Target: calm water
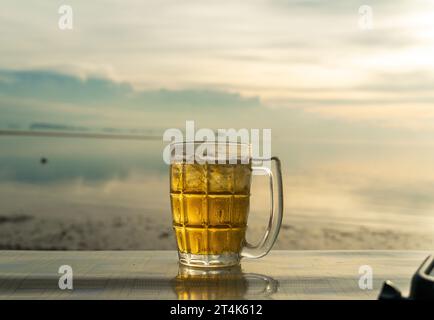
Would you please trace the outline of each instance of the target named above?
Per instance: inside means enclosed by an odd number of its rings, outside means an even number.
[[[0,229],[3,233],[3,247],[41,248],[45,242],[55,239],[65,247],[75,241],[71,248],[123,248],[122,244],[129,240],[132,248],[171,248],[171,221],[168,191],[168,168],[162,159],[163,143],[158,141],[125,141],[58,138],[0,137],[0,196]],[[279,248],[355,248],[375,248],[392,247],[395,242],[398,247],[423,248],[425,240],[417,241],[419,234],[429,238],[434,230],[434,149],[430,145],[379,144],[327,144],[299,143],[278,140],[273,146],[273,153],[282,159],[284,174],[285,204],[284,227],[278,244]],[[265,178],[258,177],[253,184],[250,225],[254,239],[265,224],[268,203]],[[81,226],[82,239],[68,238],[69,224],[95,225],[90,231]],[[41,163],[41,158],[47,158],[47,163]],[[108,240],[98,242],[99,237]]]

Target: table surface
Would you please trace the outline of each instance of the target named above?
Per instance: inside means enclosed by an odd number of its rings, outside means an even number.
[[[240,267],[222,270],[207,271],[186,268],[178,265],[176,251],[0,251],[0,299],[376,299],[384,280],[391,280],[406,294],[409,288],[411,276],[429,253],[420,251],[273,251],[263,259],[243,260]],[[72,290],[60,290],[58,281],[62,275],[58,270],[63,264],[72,267]],[[361,274],[370,269],[360,266],[369,266],[373,273],[373,289],[361,289],[359,285]]]

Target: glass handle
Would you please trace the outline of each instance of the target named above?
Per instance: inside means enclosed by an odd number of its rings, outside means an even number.
[[[283,215],[283,192],[281,168],[280,160],[276,157],[272,157],[271,160],[275,162],[276,170],[275,178],[271,169],[264,167],[252,167],[252,172],[264,172],[269,178],[269,180],[271,199],[270,218],[269,219],[267,229],[263,237],[257,246],[250,244],[246,241],[245,247],[241,250],[241,256],[248,258],[260,258],[266,255],[270,251],[276,240],[279,233]],[[276,195],[275,188],[277,188],[277,193]]]

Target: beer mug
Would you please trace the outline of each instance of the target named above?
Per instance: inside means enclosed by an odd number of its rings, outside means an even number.
[[[265,256],[271,249],[278,235],[282,221],[283,211],[282,178],[279,158],[264,159],[275,163],[275,173],[269,168],[265,166],[253,166],[252,162],[259,159],[252,159],[250,144],[223,142],[179,142],[170,144],[170,193],[173,224],[178,248],[179,262],[185,265],[199,267],[224,267],[238,265],[242,257],[251,258],[259,258]],[[250,191],[252,174],[266,174],[269,179],[271,202],[269,219],[267,229],[261,240],[256,246],[247,242],[245,237],[250,203]]]

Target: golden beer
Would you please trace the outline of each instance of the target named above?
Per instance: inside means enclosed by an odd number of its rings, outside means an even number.
[[[179,252],[198,255],[218,255],[230,253],[238,254],[244,245],[249,207],[251,176],[252,169],[250,164],[224,164],[172,163],[170,167],[170,192],[173,223]]]

